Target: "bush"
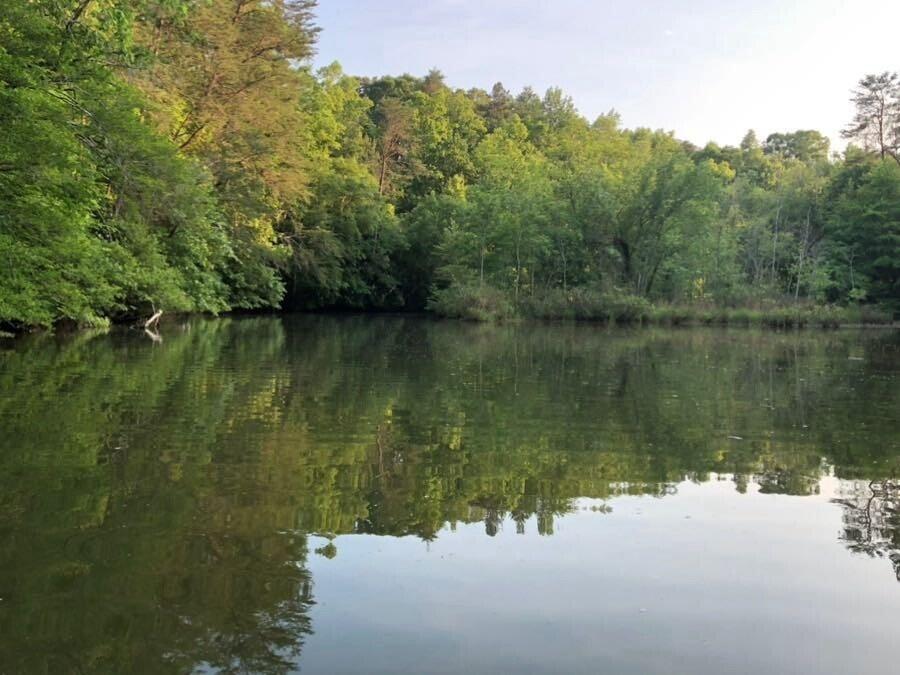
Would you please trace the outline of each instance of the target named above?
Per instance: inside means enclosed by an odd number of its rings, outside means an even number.
[[[642,322],[648,319],[652,310],[652,306],[650,302],[644,298],[636,296],[612,293],[604,295],[604,299],[607,304],[611,318],[618,323],[635,323]]]
[[[676,326],[701,321],[708,324],[708,317],[698,308],[686,306],[666,305],[657,305],[652,307],[649,313],[649,320],[654,323]]]
[[[766,326],[774,328],[787,328],[813,326],[824,328],[835,328],[845,325],[892,323],[890,314],[872,307],[853,307],[843,308],[832,305],[796,305],[782,306],[771,304],[762,308],[740,307],[721,307],[717,308],[671,305],[659,305],[652,307],[649,313],[649,320],[654,323],[670,325],[687,325],[692,324],[750,326]]]
[[[843,324],[878,325],[892,324],[893,319],[891,312],[872,305],[860,305],[844,308],[842,312]]]
[[[585,288],[575,288],[565,291],[558,289],[549,291],[524,299],[520,303],[520,314],[531,318],[557,320],[564,319],[590,321],[609,321],[619,323],[638,323],[649,319],[653,307],[646,299],[616,291],[601,291]]]
[[[452,318],[458,318],[477,321],[494,321],[512,319],[516,314],[513,305],[508,298],[502,291],[488,286],[462,285],[454,285],[434,291],[428,303],[428,309],[441,316]]]
[[[616,290],[603,291],[590,288],[554,289],[521,299],[517,308],[508,293],[489,286],[480,287],[474,284],[456,284],[433,293],[428,309],[442,316],[480,321],[508,320],[517,317],[545,320],[603,321],[622,324],[641,323],[645,322],[672,326],[701,324],[706,325],[763,326],[774,328],[800,328],[808,326],[831,328],[847,325],[892,323],[892,314],[871,306],[840,307],[832,305],[780,305],[773,303],[760,307],[718,307],[695,305],[652,304],[644,298]]]

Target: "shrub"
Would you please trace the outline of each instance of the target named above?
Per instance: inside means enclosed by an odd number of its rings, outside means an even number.
[[[508,293],[489,286],[480,287],[474,284],[456,284],[434,292],[428,307],[441,316],[481,321],[507,320],[518,316],[546,320],[604,321],[623,324],[646,322],[673,326],[702,324],[708,325],[761,326],[776,328],[799,328],[808,326],[835,328],[843,325],[892,323],[891,313],[871,306],[840,307],[832,305],[803,305],[767,303],[763,306],[721,307],[698,305],[651,304],[647,299],[615,289],[603,291],[591,288],[554,289],[523,298],[516,307]]]
[[[446,288],[434,290],[428,304],[428,309],[441,316],[477,321],[493,321],[509,319],[515,316],[514,307],[506,295],[501,291],[489,286],[463,285],[454,284]]]
[[[650,318],[653,307],[646,299],[616,291],[602,291],[586,288],[575,288],[565,291],[555,289],[520,301],[520,314],[531,318],[556,320],[563,319],[590,321],[610,321],[620,323],[633,323],[645,321]]]

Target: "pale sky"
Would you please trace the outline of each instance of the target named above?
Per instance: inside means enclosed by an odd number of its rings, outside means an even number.
[[[662,128],[701,146],[711,139],[721,144],[737,144],[748,129],[754,128],[762,141],[771,132],[813,128],[832,137],[832,148],[844,149],[838,132],[851,119],[850,91],[865,73],[900,70],[900,0],[593,0],[319,0],[317,24],[322,28],[315,63],[321,66],[336,60],[353,75],[424,74],[434,66],[443,72],[450,87],[489,89],[498,80],[515,94],[527,84],[542,94],[549,86],[560,86],[589,120],[614,107],[627,127]]]

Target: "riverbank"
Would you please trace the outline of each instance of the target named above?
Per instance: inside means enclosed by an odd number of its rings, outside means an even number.
[[[817,328],[822,329],[899,326],[888,310],[872,306],[805,305],[801,306],[718,307],[703,305],[655,304],[638,297],[571,292],[566,298],[528,298],[521,300],[517,306],[502,294],[492,291],[458,297],[452,302],[433,303],[426,312],[401,311],[393,312],[366,310],[351,313],[345,310],[298,312],[304,314],[348,314],[422,316],[440,320],[503,324],[525,322],[569,322],[598,323],[626,326],[725,326],[781,329],[788,328]],[[146,320],[132,318],[80,324],[66,319],[49,326],[8,326],[0,331],[0,340],[11,339],[28,333],[51,332],[105,331],[115,327],[131,326],[146,330]],[[218,314],[177,312],[165,314],[159,322],[164,325],[191,316],[220,316],[283,315],[297,312],[272,311],[228,312]]]
[[[506,294],[495,289],[456,289],[438,292],[430,306],[431,310],[441,317],[487,322],[529,319],[587,321],[623,324],[756,326],[777,328],[806,327],[834,328],[848,326],[893,325],[892,312],[879,307],[867,305],[844,306],[830,305],[759,303],[754,306],[734,307],[718,307],[706,304],[685,305],[677,304],[654,304],[644,298],[620,293],[575,289],[522,298],[517,304]]]

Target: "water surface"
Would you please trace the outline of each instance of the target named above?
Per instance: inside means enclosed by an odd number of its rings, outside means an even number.
[[[305,317],[198,320],[164,326],[159,344],[137,331],[33,337],[0,345],[0,673],[218,672],[391,673],[879,673],[895,670],[900,629],[900,333],[888,331],[612,330],[592,325],[488,327],[410,318]]]

